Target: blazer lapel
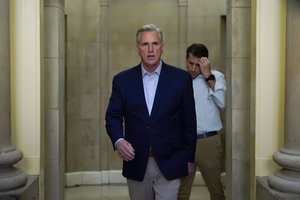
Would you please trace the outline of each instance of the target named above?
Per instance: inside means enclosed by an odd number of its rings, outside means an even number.
[[[151,116],[155,116],[155,114],[159,111],[159,107],[161,103],[165,97],[168,84],[168,79],[169,69],[165,63],[162,63],[162,67],[158,83],[154,100],[152,109]]]
[[[148,115],[145,116],[149,116],[148,110],[147,106],[144,92],[143,79],[142,74],[141,65],[137,65],[139,66],[136,66],[135,73],[134,73],[132,78],[133,78],[132,82],[134,87],[136,87],[136,98],[140,99],[139,100],[139,102],[142,102],[143,112],[144,112]]]

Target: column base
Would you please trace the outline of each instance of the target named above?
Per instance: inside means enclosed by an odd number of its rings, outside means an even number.
[[[8,192],[0,192],[0,199],[3,200],[39,200],[39,180],[38,176],[28,176],[27,182],[26,183],[24,187],[14,190],[6,191]]]
[[[0,170],[0,192],[3,192],[12,190],[17,189],[23,187],[26,183],[27,179],[27,175],[18,169],[13,167],[7,167],[3,169],[1,167]]]
[[[291,193],[295,194],[300,195],[300,172],[287,169],[282,169],[280,170],[275,172],[268,177],[268,182],[270,186],[271,187],[276,190],[287,193]]]
[[[15,147],[11,145],[7,147],[1,147],[0,150],[0,192],[3,192],[12,190],[17,189],[23,187],[26,183],[27,179],[27,175],[20,170],[14,167],[14,163],[15,164],[22,159],[23,155],[21,151],[15,148]]]
[[[273,159],[276,163],[284,168],[289,169],[296,171],[300,171],[300,156],[299,152],[290,149],[284,148],[283,148],[278,151],[278,152],[274,154]]]
[[[266,176],[264,177],[256,177],[256,200],[294,200],[298,200],[300,199],[300,195],[288,193],[285,193],[275,190],[269,186],[268,181],[268,177]]]

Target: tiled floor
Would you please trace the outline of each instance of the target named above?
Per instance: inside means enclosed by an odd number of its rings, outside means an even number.
[[[67,188],[65,191],[65,200],[129,200],[128,194],[128,190],[126,185],[104,185],[102,186],[83,186]],[[208,200],[209,198],[209,194],[207,188],[204,186],[193,186],[190,200]]]

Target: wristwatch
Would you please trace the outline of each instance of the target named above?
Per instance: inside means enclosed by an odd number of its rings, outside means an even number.
[[[208,76],[205,80],[207,81],[211,80],[215,80],[215,76],[212,74]]]

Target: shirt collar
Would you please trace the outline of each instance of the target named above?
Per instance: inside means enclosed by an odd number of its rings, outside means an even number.
[[[142,67],[142,74],[143,78],[146,74],[152,74],[157,73],[155,74],[160,75],[162,66],[162,63],[161,60],[158,66],[154,72],[152,73],[147,72],[144,67],[143,63],[141,63],[141,67],[142,65],[141,69]]]

